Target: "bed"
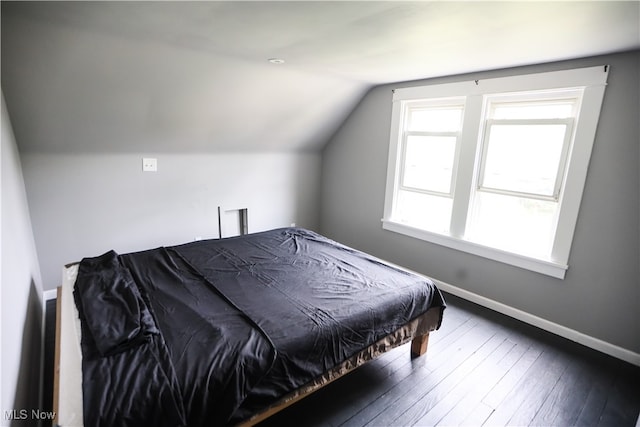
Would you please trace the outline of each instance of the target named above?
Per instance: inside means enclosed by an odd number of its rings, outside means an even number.
[[[159,426],[254,425],[388,350],[411,341],[411,353],[417,357],[426,351],[429,333],[440,327],[446,302],[431,280],[343,245],[311,231],[299,228],[285,228],[230,238],[201,241],[121,255],[111,251],[66,267],[58,294],[58,317],[54,403],[59,426],[155,425]]]

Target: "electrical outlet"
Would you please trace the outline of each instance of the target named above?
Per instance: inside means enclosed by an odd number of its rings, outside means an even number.
[[[143,158],[142,161],[142,168],[143,172],[156,172],[157,170],[157,159],[155,158]]]

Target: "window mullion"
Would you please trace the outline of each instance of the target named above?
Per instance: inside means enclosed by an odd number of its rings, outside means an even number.
[[[446,136],[451,136],[455,137],[458,136],[459,132],[431,131],[413,131],[407,130],[405,133],[406,136],[443,136],[448,137]]]
[[[450,236],[461,239],[464,237],[473,184],[473,176],[475,168],[475,162],[478,140],[478,134],[482,117],[483,97],[477,95],[475,96],[469,96],[466,100],[461,134],[458,144],[456,156],[457,162],[454,175],[453,192],[454,196],[453,203],[450,227]]]
[[[555,195],[548,196],[540,194],[523,192],[506,190],[497,188],[485,187],[476,186],[478,187],[475,191],[490,193],[506,196],[510,196],[529,199],[533,200],[537,200],[557,202],[557,196]]]

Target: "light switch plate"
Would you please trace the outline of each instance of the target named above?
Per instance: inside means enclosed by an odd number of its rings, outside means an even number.
[[[143,158],[142,161],[142,168],[143,172],[156,172],[157,170],[157,159],[155,158]]]

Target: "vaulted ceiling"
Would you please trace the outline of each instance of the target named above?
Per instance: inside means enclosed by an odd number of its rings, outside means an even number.
[[[2,88],[21,151],[68,152],[172,152],[320,150],[368,89],[378,84],[547,62],[640,48],[640,4],[636,1],[503,2],[395,1],[346,1],[78,2],[2,2]],[[268,62],[271,57],[285,60],[281,65]]]

